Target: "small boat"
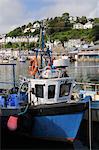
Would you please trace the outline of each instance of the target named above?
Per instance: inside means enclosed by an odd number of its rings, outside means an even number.
[[[91,107],[92,117],[92,121],[94,121],[99,122],[99,84],[97,83],[98,84],[94,83],[78,83],[76,84],[83,85],[83,90],[79,90],[78,94],[81,99],[83,99],[87,96],[91,96],[92,100],[91,101]],[[87,116],[84,118],[88,119],[88,115],[87,117],[88,114],[84,115]]]
[[[9,62],[13,62],[15,60],[14,57],[15,56],[10,56],[9,58]]]
[[[19,55],[18,60],[20,62],[25,62],[26,60],[26,56],[22,56],[24,55],[20,56]]]

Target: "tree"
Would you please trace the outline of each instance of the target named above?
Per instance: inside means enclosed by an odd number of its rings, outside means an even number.
[[[24,25],[20,28],[24,31],[26,27],[26,25]]]
[[[91,22],[94,22],[94,19],[92,18],[87,19]]]
[[[63,13],[62,15],[62,19],[64,19],[66,21],[70,20],[69,19],[69,13],[65,12],[67,13]]]
[[[31,28],[33,26],[31,22],[29,22],[27,26],[27,28]]]
[[[9,42],[4,46],[7,48],[12,48],[12,44],[13,43]]]
[[[99,39],[99,23],[97,23],[93,26],[93,30],[92,30],[94,38],[94,41],[98,41]]]
[[[77,16],[76,19],[76,23],[80,23],[81,22],[81,18]]]
[[[80,22],[84,25],[86,22],[87,24],[87,20],[86,16],[82,16],[80,19]]]
[[[9,33],[8,34],[7,36],[13,37],[20,36],[22,35],[22,31],[21,27],[19,27]]]
[[[30,50],[31,49],[35,47],[36,43],[35,42],[31,42],[29,45]]]
[[[61,41],[63,48],[64,46],[64,42],[68,41],[68,40],[67,36],[60,36],[59,40]]]

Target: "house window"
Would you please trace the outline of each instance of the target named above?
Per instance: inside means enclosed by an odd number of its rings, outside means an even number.
[[[60,85],[60,90],[59,97],[61,97],[68,96],[70,92],[71,84],[72,83],[64,83]]]
[[[48,88],[48,99],[54,98],[55,96],[55,85],[49,85]]]
[[[41,85],[37,84],[36,83],[35,88],[36,92],[35,90],[36,97],[43,98],[44,98],[44,85]]]

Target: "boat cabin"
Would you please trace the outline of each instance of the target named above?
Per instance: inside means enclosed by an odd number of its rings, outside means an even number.
[[[31,79],[30,77],[29,88],[29,92],[28,96],[29,102],[32,105],[49,104],[53,103],[66,102],[64,101],[69,102],[70,102],[71,98],[72,90],[74,82],[74,80],[73,79],[69,77],[64,77],[66,78],[60,78],[44,79]]]

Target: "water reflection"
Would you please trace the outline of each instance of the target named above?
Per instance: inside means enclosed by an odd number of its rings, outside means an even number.
[[[11,66],[0,66],[0,88],[7,88],[5,87],[10,88],[13,86],[13,77],[12,79],[13,75],[13,67]],[[10,83],[11,84],[8,83],[9,81]],[[4,85],[3,83],[4,81]]]
[[[76,81],[83,82],[89,82],[96,83],[94,82],[99,83],[99,62],[95,63],[97,62],[77,62],[72,64],[71,64],[69,68],[69,71],[70,75],[76,79]]]

